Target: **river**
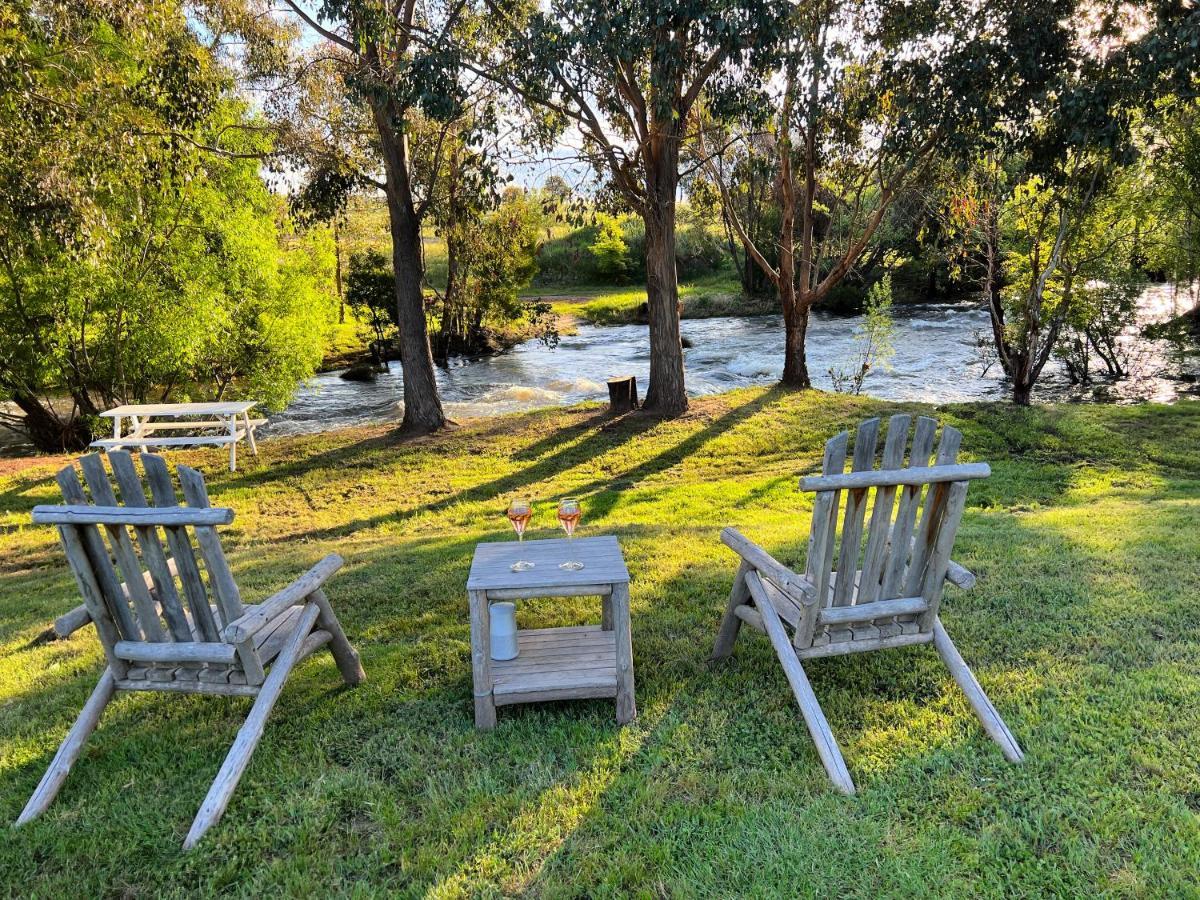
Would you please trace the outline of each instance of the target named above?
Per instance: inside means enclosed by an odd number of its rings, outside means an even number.
[[[637,375],[640,393],[644,394],[649,370],[646,326],[583,326],[551,348],[532,340],[498,356],[457,360],[437,373],[441,395],[450,418],[489,416],[532,408],[606,399],[605,378],[616,375]],[[908,305],[895,308],[894,355],[887,367],[878,367],[867,376],[862,393],[884,399],[939,403],[1004,398],[1008,392],[999,365],[985,366],[978,339],[991,334],[987,313],[976,304],[964,305]],[[688,390],[694,396],[777,381],[782,371],[783,331],[780,315],[684,320],[680,330],[691,346],[685,350]],[[372,383],[345,381],[336,373],[322,373],[301,389],[289,408],[271,418],[263,434],[292,434],[328,430],[358,424],[399,420],[402,379],[399,362]],[[1132,331],[1123,340],[1129,356],[1131,377],[1110,383],[1101,382],[1086,389],[1070,386],[1058,362],[1052,360],[1034,394],[1037,401],[1097,399],[1110,402],[1173,401],[1196,386],[1177,377],[1181,364],[1167,342],[1145,340]],[[809,370],[818,388],[832,388],[829,368],[853,369],[859,352],[856,336],[862,317],[843,317],[815,310],[808,334]],[[1167,286],[1149,286],[1141,299],[1139,324],[1168,319],[1180,312],[1185,299]],[[1181,363],[1195,372],[1194,358]]]

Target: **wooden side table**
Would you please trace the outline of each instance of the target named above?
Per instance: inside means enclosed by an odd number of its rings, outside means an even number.
[[[636,717],[635,693],[629,607],[629,577],[615,536],[485,543],[477,546],[468,581],[476,726],[484,730],[496,726],[496,706],[567,699],[615,698],[617,722],[624,724]],[[518,630],[519,656],[509,661],[491,660],[489,602],[579,596],[602,597],[602,623],[597,625]],[[520,558],[535,563],[529,571],[513,572],[510,566]],[[559,564],[569,559],[584,562],[584,569],[576,571],[560,569]]]

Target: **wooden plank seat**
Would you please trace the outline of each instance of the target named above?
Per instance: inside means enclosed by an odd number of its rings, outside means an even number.
[[[195,435],[168,437],[145,436],[139,437],[130,436],[117,439],[100,439],[92,442],[90,446],[106,450],[120,449],[128,446],[145,447],[173,447],[203,445],[216,445],[236,443],[246,438],[246,431],[239,429],[235,434]]]
[[[827,772],[838,789],[851,794],[856,790],[839,748],[803,669],[803,660],[932,643],[988,732],[1011,762],[1024,758],[1020,747],[947,635],[938,615],[945,581],[966,589],[974,586],[976,576],[950,559],[970,480],[989,476],[988,465],[957,463],[962,434],[947,425],[934,453],[937,422],[927,417],[918,417],[909,443],[911,416],[899,415],[890,418],[885,442],[875,468],[880,422],[874,418],[859,425],[849,472],[845,472],[849,439],[846,431],[826,442],[821,475],[801,479],[801,489],[815,492],[805,571],[798,574],[732,528],[724,529],[720,539],[742,558],[712,653],[714,661],[729,657],[743,622],[769,636]]]
[[[151,687],[128,685],[129,690],[173,690],[162,685],[164,681],[204,682],[212,684],[248,685],[246,674],[236,661],[236,653],[226,653],[226,657],[234,658],[205,660],[202,667],[179,667],[179,660],[155,661],[153,652],[145,652],[146,647],[163,646],[140,644],[133,642],[118,642],[117,655],[131,663],[124,680],[118,683],[118,687],[124,686],[124,682],[155,682]],[[252,638],[254,647],[264,668],[271,665],[298,627],[301,607],[293,606],[273,620]],[[314,645],[304,656],[331,640],[333,636],[328,632],[318,629],[313,631]],[[232,692],[252,696],[257,693],[257,687],[251,685],[248,690]],[[205,647],[221,648],[222,645],[201,643]],[[247,605],[246,613],[254,612],[256,607]],[[128,653],[129,647],[137,647],[141,650]],[[181,644],[168,645],[177,649]]]
[[[168,421],[146,421],[141,424],[140,431],[143,435],[157,431],[217,429],[227,430],[229,422],[222,420],[208,420],[204,421],[190,420],[170,420]],[[265,424],[268,420],[264,418],[256,418],[245,420],[238,420],[239,426],[244,430],[246,425],[256,428]]]
[[[185,503],[180,505],[170,472],[160,456],[141,454],[145,481],[138,475],[130,454],[117,450],[106,455],[123,502],[119,503],[101,454],[91,454],[79,460],[88,494],[72,465],[56,475],[67,505],[34,507],[33,522],[56,526],[86,609],[86,615],[67,614],[73,628],[92,621],[108,664],[96,688],[16,823],[20,825],[43,813],[56,796],[106,705],[118,691],[150,691],[248,696],[256,699],[183,844],[189,849],[220,819],[265,728],[265,723],[291,671],[303,659],[323,646],[329,649],[345,682],[356,685],[365,677],[356,651],[349,643],[322,587],[343,563],[334,553],[260,604],[245,606],[226,561],[216,526],[232,522],[233,510],[211,506],[202,476],[184,465],[175,468]]]

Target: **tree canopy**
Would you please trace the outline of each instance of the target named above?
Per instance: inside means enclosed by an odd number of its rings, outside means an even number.
[[[91,438],[96,412],[113,403],[171,396],[215,396],[248,391],[270,408],[279,408],[320,362],[328,316],[331,257],[324,233],[296,234],[258,172],[271,148],[268,129],[232,91],[232,81],[174,4],[147,1],[121,6],[72,2],[0,6],[0,89],[5,99],[0,111],[0,249],[0,397],[16,404],[34,441],[46,448],[78,447]]]

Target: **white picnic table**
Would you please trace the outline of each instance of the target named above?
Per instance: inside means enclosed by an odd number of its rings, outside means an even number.
[[[113,419],[113,438],[92,441],[91,446],[109,449],[211,445],[229,445],[229,471],[236,471],[236,446],[242,439],[247,440],[253,454],[257,455],[254,429],[265,423],[266,419],[251,419],[249,413],[257,405],[255,401],[228,402],[127,404],[102,412],[101,416]],[[164,435],[159,432],[190,432],[194,433]],[[129,431],[125,431],[125,419],[129,419]]]

